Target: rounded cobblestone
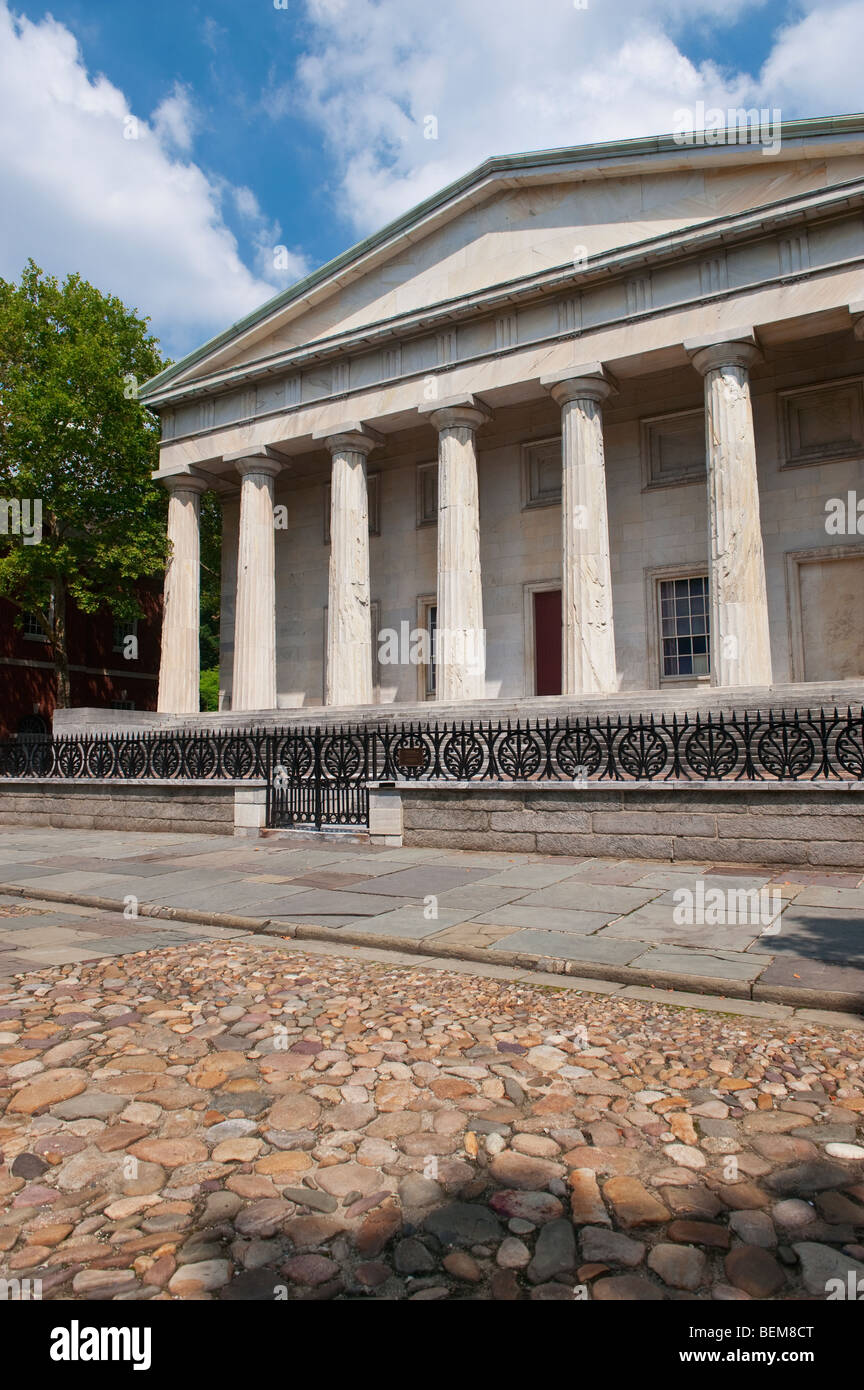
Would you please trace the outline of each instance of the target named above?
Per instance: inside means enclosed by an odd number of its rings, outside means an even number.
[[[581,1286],[591,1300],[793,1298],[828,1296],[822,1284],[860,1273],[864,1234],[864,1033],[795,1022],[776,1023],[470,975],[257,945],[238,938],[159,949],[27,973],[0,991],[0,1278],[39,1277],[48,1300],[289,1298],[561,1300]]]

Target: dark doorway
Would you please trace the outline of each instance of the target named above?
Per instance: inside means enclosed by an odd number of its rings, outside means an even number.
[[[534,592],[535,691],[536,695],[560,695],[562,690],[562,610],[560,589]]]

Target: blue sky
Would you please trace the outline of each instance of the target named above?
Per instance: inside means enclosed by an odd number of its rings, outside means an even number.
[[[864,44],[864,5],[854,0],[587,0],[400,0],[251,0],[147,0],[56,0],[50,5],[0,0],[0,184],[8,192],[0,208],[0,276],[17,277],[28,254],[57,275],[75,269],[151,317],[168,353],[180,355],[489,155],[672,130],[676,111],[695,105],[779,107],[784,119],[861,110],[864,104],[859,55]],[[286,247],[284,269],[273,262],[276,245]],[[429,115],[437,121],[436,139],[427,139]]]

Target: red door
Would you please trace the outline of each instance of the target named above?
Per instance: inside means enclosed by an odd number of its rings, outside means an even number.
[[[536,695],[560,695],[562,690],[562,611],[560,590],[534,592],[534,623]]]

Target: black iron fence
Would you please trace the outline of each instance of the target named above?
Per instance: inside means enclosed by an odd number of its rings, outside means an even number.
[[[0,778],[167,780],[260,779],[268,787],[268,824],[364,824],[368,817],[368,782],[421,782],[533,781],[581,786],[594,781],[864,781],[864,710],[824,710],[671,717],[597,718],[510,722],[430,723],[278,729],[129,733],[0,743]]]
[[[238,732],[180,731],[61,737],[53,739],[0,742],[0,777],[25,777],[70,779],[169,780],[254,779],[268,776],[268,748],[273,732],[259,729]]]

